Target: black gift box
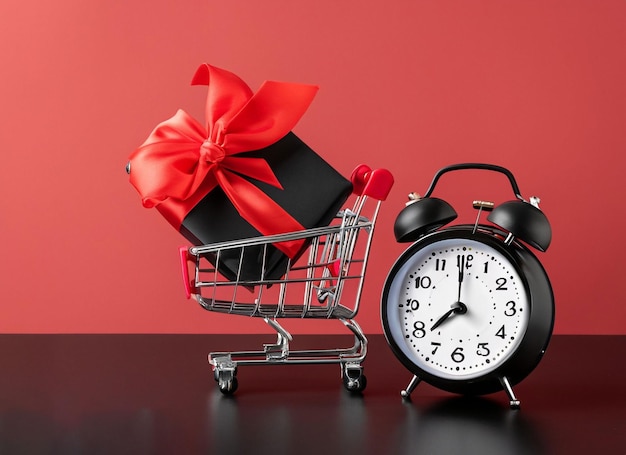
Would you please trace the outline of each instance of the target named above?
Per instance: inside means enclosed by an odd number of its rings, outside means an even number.
[[[352,184],[342,176],[294,134],[290,132],[280,140],[270,146],[260,150],[237,154],[238,157],[259,157],[265,159],[283,187],[283,190],[255,180],[248,179],[282,207],[305,228],[325,226],[329,224],[352,192]],[[203,198],[184,218],[179,232],[195,245],[201,245],[248,238],[262,235],[244,219],[243,219],[221,189],[217,186]],[[239,277],[240,281],[259,280],[262,268],[263,246],[246,246]],[[279,279],[287,269],[288,257],[275,247],[269,244],[267,251],[265,274],[265,279]],[[236,280],[240,259],[241,250],[229,250],[220,252],[218,271],[229,280]],[[215,257],[207,257],[211,262],[215,264]]]

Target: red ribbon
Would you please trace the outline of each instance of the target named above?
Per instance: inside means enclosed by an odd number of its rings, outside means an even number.
[[[192,85],[207,85],[206,117],[207,125],[206,129],[183,110],[179,110],[174,116],[158,125],[143,144],[130,155],[130,181],[140,193],[144,207],[156,207],[178,231],[185,216],[205,195],[219,185],[242,217],[263,235],[300,230],[305,228],[280,206],[251,182],[240,176],[246,176],[282,189],[282,187],[265,159],[235,156],[240,153],[264,148],[283,138],[295,125],[313,100],[318,88],[311,85],[266,81],[255,94],[238,76],[225,70],[205,64],[199,67],[192,80]],[[297,254],[303,242],[286,242],[275,245],[291,258]]]

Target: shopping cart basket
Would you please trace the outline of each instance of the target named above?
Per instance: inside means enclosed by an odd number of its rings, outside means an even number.
[[[341,376],[346,390],[359,393],[367,386],[362,364],[367,353],[367,339],[359,326],[353,319],[358,311],[374,228],[381,202],[385,200],[393,183],[392,175],[385,169],[373,169],[361,164],[352,174],[354,205],[339,212],[333,222],[328,226],[281,234],[251,238],[179,249],[187,298],[194,297],[203,308],[209,311],[263,318],[264,322],[278,334],[276,343],[264,344],[261,351],[211,352],[208,357],[220,390],[223,394],[233,394],[238,387],[237,368],[244,365],[323,363],[338,363],[341,367]],[[265,264],[268,245],[294,240],[303,240],[309,245],[297,261],[288,263],[286,271],[281,278],[267,278],[262,264],[258,279],[227,279],[218,272],[221,254],[231,257],[234,250],[238,256],[240,268],[248,248],[263,251],[261,263]],[[354,336],[354,343],[351,347],[335,349],[291,350],[289,344],[293,337],[277,320],[286,318],[336,319],[345,325]]]

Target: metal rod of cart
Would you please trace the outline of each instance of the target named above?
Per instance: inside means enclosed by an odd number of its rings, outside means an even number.
[[[393,184],[393,176],[385,169],[372,169],[362,164],[352,174],[354,201],[352,207],[341,210],[330,225],[306,230],[191,247],[181,247],[180,256],[186,295],[193,298],[207,311],[263,318],[264,322],[276,332],[277,342],[263,345],[263,349],[250,351],[211,352],[209,358],[220,392],[231,395],[238,388],[237,369],[243,365],[338,363],[341,367],[341,376],[345,388],[352,392],[361,392],[367,386],[362,364],[367,354],[367,338],[354,319],[358,312],[375,225],[381,204],[386,198]],[[290,343],[294,338],[278,321],[287,318],[337,319],[354,335],[354,344],[345,348],[327,349],[291,350]],[[293,263],[290,259],[283,274],[278,279],[267,275],[265,266],[270,245],[295,240],[303,241],[309,247]],[[242,278],[241,267],[247,251],[252,248],[257,256],[261,250],[261,269],[255,279]],[[226,278],[218,271],[222,257],[233,257],[234,251],[239,258],[239,267],[235,278]]]

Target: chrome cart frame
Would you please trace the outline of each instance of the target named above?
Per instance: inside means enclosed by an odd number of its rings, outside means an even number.
[[[220,390],[223,394],[233,394],[238,387],[237,368],[242,365],[325,363],[338,363],[341,367],[341,375],[345,388],[353,392],[360,392],[367,386],[362,364],[367,354],[367,339],[359,325],[353,319],[358,312],[374,229],[381,203],[385,200],[393,184],[392,175],[385,169],[372,170],[363,164],[355,169],[352,176],[355,199],[353,206],[340,211],[332,225],[294,232],[191,247],[180,247],[180,257],[187,298],[193,297],[207,311],[262,318],[277,334],[277,343],[264,344],[262,350],[226,352],[211,352],[208,357]],[[354,336],[354,344],[346,348],[330,349],[290,350],[291,335],[277,320],[287,318],[339,319]],[[266,262],[269,245],[289,241],[304,241],[309,247],[295,262],[289,261],[284,274],[279,278],[266,277]],[[247,248],[262,248],[262,264],[258,279],[240,279],[241,265]],[[239,255],[239,270],[235,279],[227,279],[218,272],[221,256],[234,251]]]

